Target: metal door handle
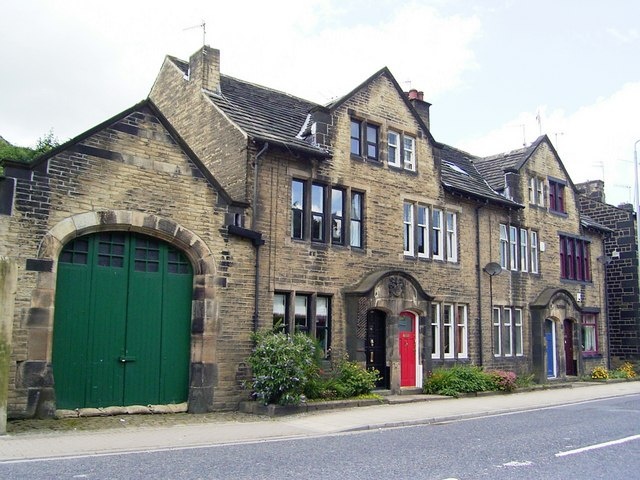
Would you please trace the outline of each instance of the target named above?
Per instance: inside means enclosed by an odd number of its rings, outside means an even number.
[[[119,362],[123,363],[132,362],[136,361],[136,358],[131,356],[120,356],[119,358]]]

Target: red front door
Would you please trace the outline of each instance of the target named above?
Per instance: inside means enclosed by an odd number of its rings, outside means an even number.
[[[416,358],[415,315],[410,312],[404,312],[400,315],[399,324],[399,342],[401,374],[401,387],[408,386],[416,386]]]

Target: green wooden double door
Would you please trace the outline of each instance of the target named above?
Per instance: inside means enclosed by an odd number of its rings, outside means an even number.
[[[124,232],[106,232],[79,237],[65,246],[59,258],[56,293],[52,359],[57,408],[65,409],[122,405],[179,403],[186,401],[188,393],[192,285],[193,275],[191,265],[181,252],[155,238]]]

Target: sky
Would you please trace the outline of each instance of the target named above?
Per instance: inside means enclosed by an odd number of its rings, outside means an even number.
[[[404,89],[416,88],[431,105],[431,132],[436,140],[481,156],[505,152],[530,144],[542,133],[549,136],[574,182],[604,179],[608,204],[634,203],[634,146],[640,138],[640,2],[636,0],[339,0],[287,0],[218,2],[214,0],[109,0],[3,0],[0,25],[0,136],[13,144],[30,147],[50,131],[63,143],[146,98],[166,54],[186,59],[205,43],[220,50],[222,73],[324,104],[349,92],[385,65]]]

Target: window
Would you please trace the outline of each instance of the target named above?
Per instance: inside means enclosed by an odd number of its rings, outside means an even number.
[[[520,229],[520,257],[521,263],[520,267],[521,271],[526,272],[528,271],[529,249],[528,251],[528,237],[529,237],[527,229]]]
[[[413,204],[409,203],[404,203],[403,209],[404,211],[403,217],[404,229],[404,254],[412,256],[414,253],[414,234],[413,211]]]
[[[344,245],[347,237],[352,247],[362,248],[363,226],[363,193],[306,181],[293,179],[291,186],[291,238],[300,240],[309,239],[314,242],[331,243],[335,245]],[[308,188],[311,192],[309,203]],[[350,204],[350,211],[345,207]]]
[[[443,330],[443,340],[442,351],[445,358],[453,358],[454,346],[454,317],[453,305],[445,304],[443,307],[443,324],[442,322]]]
[[[503,344],[504,348],[503,352],[504,356],[512,356],[513,352],[513,337],[512,310],[506,307],[503,312],[503,336],[504,340]]]
[[[291,219],[291,237],[297,239],[304,239],[304,233],[305,217],[304,219],[305,203],[304,198],[305,186],[303,182],[298,180],[292,180],[292,199],[291,208],[292,212]]]
[[[446,216],[447,242],[446,246],[447,252],[447,261],[453,262],[457,262],[457,252],[456,215],[455,213],[447,212]]]
[[[406,170],[415,171],[416,166],[415,159],[415,139],[412,137],[404,135],[404,147],[403,151],[404,155],[404,167]]]
[[[501,309],[497,307],[493,307],[493,348],[494,356],[501,356],[502,352],[501,345]]]
[[[433,209],[432,218],[432,234],[431,239],[432,255],[434,259],[443,260],[443,239],[442,222],[443,212],[437,209]]]
[[[332,243],[342,245],[344,241],[344,193],[342,189],[333,188],[331,192],[331,239]]]
[[[516,356],[523,356],[523,322],[522,315],[523,311],[519,308],[515,308],[513,311],[514,315],[514,332],[515,348],[515,352]]]
[[[564,192],[565,184],[562,182],[549,179],[549,209],[554,212],[561,213],[566,213],[564,199]]]
[[[400,134],[396,132],[389,131],[387,135],[388,155],[388,166],[400,167]]]
[[[531,177],[529,185],[529,203],[535,205],[544,207],[544,179],[537,177]]]
[[[503,269],[506,269],[509,256],[509,238],[508,234],[507,225],[503,224],[500,224],[500,248],[499,252],[500,256],[500,264]]]
[[[286,333],[293,331],[306,333],[315,338],[325,353],[325,357],[329,356],[331,344],[331,297],[322,295],[310,294],[299,294],[280,292],[276,292],[273,297],[273,325],[280,331]],[[291,317],[289,311],[293,311],[293,315]]]
[[[530,232],[531,256],[531,272],[537,274],[539,271],[539,265],[538,242],[538,233],[534,231]]]
[[[325,242],[324,221],[325,212],[324,207],[325,187],[317,184],[312,184],[312,197],[311,206],[312,218],[311,239],[315,241]]]
[[[585,353],[597,353],[597,314],[583,314],[582,319],[581,331],[582,333],[582,351]]]
[[[329,297],[323,296],[317,296],[316,301],[316,311],[315,318],[316,332],[315,337],[320,347],[323,351],[326,358],[329,353],[330,342],[329,319]]]
[[[350,227],[350,246],[358,248],[362,248],[363,244],[362,242],[363,230],[363,194],[358,192],[351,192],[351,204]]]
[[[427,207],[418,205],[417,208],[417,249],[419,257],[428,257],[429,241],[429,227],[428,223],[429,211]]]
[[[510,248],[509,252],[510,256],[510,270],[518,270],[518,229],[513,226],[509,226],[509,235],[510,233],[509,240]]]
[[[523,355],[523,310],[520,308],[506,307],[493,307],[493,346],[494,356],[502,356],[507,357]]]
[[[368,159],[375,160],[379,160],[379,127],[362,121],[351,119],[350,126],[350,150],[351,154],[360,157],[364,156]]]
[[[590,242],[586,240],[578,238],[560,235],[560,268],[561,278],[566,279],[580,281],[590,281]]]
[[[432,358],[440,358],[440,346],[441,342],[440,335],[440,304],[432,304],[431,313],[431,323],[432,345]]]
[[[289,331],[288,327],[286,306],[287,304],[287,296],[284,294],[274,294],[273,303],[273,326],[277,328],[280,331],[287,333]]]
[[[468,354],[468,309],[466,305],[443,304],[433,303],[431,309],[432,358],[440,359],[459,358],[467,358]]]
[[[352,155],[361,156],[361,147],[362,149],[361,140],[361,132],[360,128],[361,128],[360,122],[351,119],[350,126],[350,134],[351,144],[350,151]]]
[[[466,358],[468,354],[467,350],[468,336],[468,322],[467,305],[459,305],[457,308],[456,325],[455,348],[457,358]]]
[[[16,179],[12,178],[0,178],[0,215],[12,215],[13,209],[13,205],[14,197],[16,186]]]

